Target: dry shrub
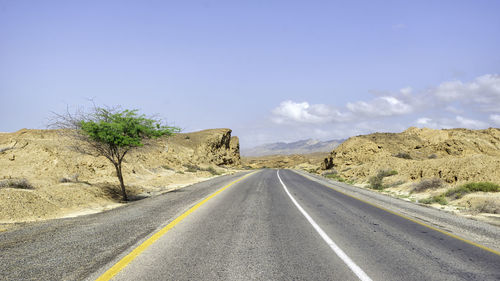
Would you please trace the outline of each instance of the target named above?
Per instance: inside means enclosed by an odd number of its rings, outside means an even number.
[[[443,187],[443,183],[441,179],[437,178],[434,178],[430,179],[425,179],[419,182],[412,185],[412,192],[420,192],[431,189],[437,189]]]
[[[410,160],[408,159],[412,159],[411,155],[409,153],[405,152],[400,152],[392,156],[399,158],[406,159]]]
[[[489,199],[484,202],[484,203],[479,205],[475,207],[475,210],[481,213],[500,214],[500,202],[497,201],[499,200]]]
[[[397,171],[389,169],[385,170],[380,170],[378,171],[376,176],[370,177],[369,182],[369,187],[373,189],[380,190],[381,190],[387,187],[383,185],[383,178],[391,176],[396,175],[399,173]]]
[[[34,187],[30,184],[28,180],[24,178],[20,179],[11,179],[1,180],[0,183],[0,188],[7,188],[26,189],[34,189]]]

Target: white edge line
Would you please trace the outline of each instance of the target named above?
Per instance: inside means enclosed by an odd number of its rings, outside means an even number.
[[[291,200],[322,238],[330,247],[335,253],[356,275],[360,280],[365,281],[371,281],[372,279],[356,264],[354,262],[351,258],[347,256],[343,250],[337,246],[337,245],[322,229],[310,216],[298,203],[293,197],[288,190],[286,186],[282,180],[279,174],[279,169],[277,173],[278,178],[282,185],[285,191]]]

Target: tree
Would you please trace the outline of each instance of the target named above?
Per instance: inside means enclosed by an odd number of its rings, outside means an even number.
[[[95,156],[104,156],[114,165],[121,189],[123,200],[128,201],[126,190],[123,177],[122,166],[124,158],[129,151],[142,147],[152,139],[164,136],[170,136],[180,131],[180,128],[163,125],[160,120],[149,118],[142,114],[138,114],[138,110],[122,110],[118,108],[112,108],[98,107],[94,106],[92,113],[80,113],[73,115],[68,112],[64,115],[56,114],[56,121],[53,126],[64,129],[64,132],[70,134],[79,141],[72,147],[79,152]]]

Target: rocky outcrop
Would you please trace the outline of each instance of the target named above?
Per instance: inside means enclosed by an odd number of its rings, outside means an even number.
[[[410,181],[419,181],[425,178],[439,178],[450,184],[457,184],[473,181],[490,181],[500,183],[500,129],[492,128],[484,130],[452,129],[442,130],[411,128],[401,133],[378,133],[350,138],[330,153],[329,157],[324,160],[323,169],[335,169],[344,177],[362,181],[376,174],[379,169],[393,169],[399,172],[398,178]]]
[[[69,148],[75,144],[74,140],[56,130],[28,130],[24,129],[14,133],[0,133],[0,232],[3,223],[38,220],[61,217],[69,214],[101,211],[118,206],[121,199],[118,192],[119,188],[115,170],[111,163],[104,156],[96,157],[80,154]],[[123,164],[125,182],[129,195],[138,196],[142,198],[206,179],[217,174],[231,172],[231,167],[238,166],[240,162],[238,138],[231,136],[231,129],[215,129],[176,135],[167,139],[155,139],[151,144],[127,154]]]
[[[239,142],[239,138],[231,136],[232,131],[229,129],[210,129],[197,132],[176,135],[167,141],[166,145],[170,148],[164,157],[167,162],[169,161],[175,164],[182,164],[187,162],[194,164],[209,164],[231,166],[240,165]]]
[[[113,177],[115,172],[111,164],[103,157],[94,157],[77,153],[70,148],[73,141],[56,130],[28,130],[24,129],[14,133],[0,133],[0,179],[11,178],[26,178],[33,182],[53,182],[68,176],[78,174],[80,179],[89,180],[97,178]],[[160,167],[181,167],[186,164],[199,165],[218,165],[235,166],[240,164],[239,147],[238,139],[231,136],[231,129],[214,129],[191,133],[177,134],[171,138],[155,140],[152,145],[131,152],[125,159],[124,165],[125,171],[128,175],[139,174],[148,170]]]

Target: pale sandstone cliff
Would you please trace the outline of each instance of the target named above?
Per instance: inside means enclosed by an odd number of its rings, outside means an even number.
[[[0,222],[26,221],[57,217],[77,210],[94,207],[98,209],[120,201],[114,167],[106,158],[79,154],[71,149],[72,140],[65,137],[56,130],[28,130],[24,129],[17,132],[0,134]],[[227,172],[229,168],[240,165],[239,145],[237,137],[231,137],[231,129],[212,129],[198,132],[179,134],[169,138],[155,140],[153,146],[142,148],[127,155],[123,165],[125,183],[131,195],[147,195],[165,191],[173,187],[199,181],[212,176],[214,172]],[[34,189],[11,188],[1,184],[11,180],[26,180]]]

